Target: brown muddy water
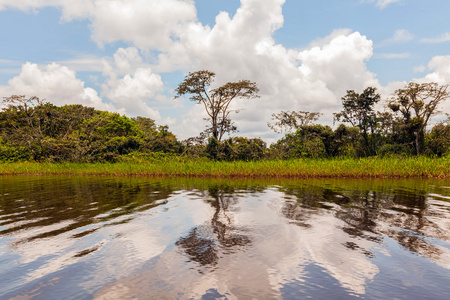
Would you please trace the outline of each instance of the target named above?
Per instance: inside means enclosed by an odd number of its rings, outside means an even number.
[[[402,180],[290,180],[251,181],[89,177],[50,177],[0,176],[0,299],[305,299],[450,299],[450,181]]]

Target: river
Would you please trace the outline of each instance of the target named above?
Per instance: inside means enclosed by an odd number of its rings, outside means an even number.
[[[245,180],[192,179],[178,178],[27,176],[2,176],[0,180],[0,299],[305,299],[450,299],[450,181],[436,180]]]

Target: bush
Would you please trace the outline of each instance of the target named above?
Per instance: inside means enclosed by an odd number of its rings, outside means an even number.
[[[222,159],[231,161],[238,160],[251,161],[255,160],[259,160],[265,157],[267,148],[266,143],[260,139],[256,138],[251,139],[243,137],[235,137],[227,140],[222,144],[222,152],[221,150]]]
[[[0,161],[9,162],[13,162],[26,160],[30,160],[32,159],[32,155],[31,153],[27,147],[15,147],[0,143]]]
[[[413,154],[411,147],[405,147],[401,145],[397,144],[386,144],[382,146],[381,146],[378,151],[378,155],[382,157],[399,156],[397,155],[409,156]]]

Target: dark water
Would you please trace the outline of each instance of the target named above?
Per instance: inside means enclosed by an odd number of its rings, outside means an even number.
[[[450,299],[450,181],[392,180],[369,181],[341,180],[244,181],[89,177],[0,177],[0,299],[313,299]]]

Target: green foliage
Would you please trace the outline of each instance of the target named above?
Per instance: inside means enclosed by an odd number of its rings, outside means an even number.
[[[348,127],[341,123],[334,132],[333,137],[333,149],[332,156],[337,157],[361,157],[364,152],[360,145],[360,131],[358,127]]]
[[[209,138],[204,151],[209,159],[216,160],[235,161],[239,160],[246,161],[254,161],[263,159],[266,155],[267,147],[266,143],[260,139],[256,138],[251,139],[244,137],[238,137],[230,138],[224,141],[220,142],[213,137]]]
[[[284,131],[289,132],[300,129],[302,126],[306,126],[312,124],[319,119],[322,114],[317,112],[295,111],[282,111],[277,114],[272,114],[272,119],[275,123],[267,123],[268,127],[276,132],[280,133]]]
[[[433,153],[439,157],[442,157],[450,154],[450,124],[440,123],[433,127],[430,133],[427,137],[426,144],[429,151]]]
[[[397,116],[394,135],[396,135],[397,143],[403,143],[412,146],[416,155],[421,154],[425,146],[425,131],[430,117],[438,112],[438,106],[450,97],[450,93],[447,91],[448,85],[441,86],[436,83],[426,83],[420,84],[411,82],[404,88],[396,91],[388,106]]]
[[[354,127],[359,127],[361,136],[363,138],[364,156],[375,155],[375,132],[377,128],[377,118],[374,109],[375,104],[379,102],[382,97],[376,93],[376,88],[368,87],[360,94],[352,90],[348,90],[346,95],[341,98],[343,106],[343,110],[335,115],[336,120],[349,123]]]
[[[342,98],[343,110],[335,115],[335,119],[348,123],[351,127],[341,124],[334,131],[331,127],[313,123],[321,114],[302,111],[284,111],[272,115],[274,123],[268,125],[277,132],[284,131],[290,132],[268,148],[264,140],[253,138],[237,137],[221,140],[224,133],[231,133],[235,128],[229,116],[228,104],[236,98],[248,99],[258,97],[256,84],[246,80],[226,84],[214,89],[209,89],[215,74],[208,71],[199,71],[188,75],[178,87],[176,97],[189,94],[191,100],[205,105],[211,126],[197,137],[180,142],[167,126],[158,126],[153,119],[142,117],[132,118],[80,105],[55,106],[36,97],[12,96],[4,99],[5,106],[0,113],[0,161],[9,162],[32,160],[39,162],[122,162],[133,157],[152,160],[158,156],[197,161],[209,160],[220,161],[252,161],[272,159],[303,159],[360,158],[368,156],[403,157],[420,154],[430,157],[450,157],[450,119],[436,125],[429,131],[425,130],[430,117],[438,112],[438,105],[449,97],[448,86],[440,86],[435,83],[420,84],[410,83],[403,89],[398,90],[386,107],[391,111],[375,112],[374,107],[380,100],[375,88],[366,88],[361,95],[351,90]]]
[[[207,143],[205,151],[207,155],[207,157],[214,160],[219,159],[220,155],[221,147],[220,142],[213,136],[208,139],[208,143]]]
[[[380,147],[378,151],[378,155],[381,157],[401,157],[410,156],[413,154],[412,150],[413,149],[409,147],[405,147],[399,144],[385,144]]]
[[[23,96],[12,96],[4,100],[8,105],[0,114],[0,160],[5,161],[25,160],[30,159],[37,161],[51,161],[60,162],[64,161],[83,162],[114,162],[119,160],[122,155],[126,155],[136,151],[149,152],[159,151],[179,153],[183,150],[181,145],[166,126],[157,127],[153,120],[141,117],[131,119],[116,113],[112,113],[78,105],[69,105],[58,107],[42,101],[35,97],[27,99]]]
[[[304,157],[311,158],[319,158],[330,157],[332,154],[332,144],[333,132],[330,126],[316,125],[306,125],[308,126],[303,126],[294,133],[288,134],[273,145],[271,145],[271,156],[278,158],[287,159]]]
[[[230,138],[225,141],[222,146],[222,159],[230,161],[240,160],[247,161],[253,161],[262,159],[265,157],[267,146],[265,142],[260,139],[256,138],[251,139],[243,137],[233,137],[235,138]]]
[[[0,138],[0,161],[9,162],[13,162],[27,160],[31,159],[32,157],[31,153],[27,147],[14,147],[7,144],[3,141]]]

